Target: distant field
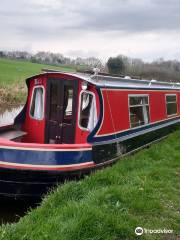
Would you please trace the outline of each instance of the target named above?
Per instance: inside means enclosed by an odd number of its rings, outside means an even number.
[[[26,89],[25,80],[26,78],[35,74],[41,73],[41,68],[46,68],[55,69],[63,71],[75,71],[75,69],[74,68],[65,66],[57,67],[49,65],[34,63],[29,62],[25,61],[12,60],[0,58],[0,104],[8,104],[20,103],[24,101],[26,97]]]
[[[63,67],[57,67],[49,65],[40,64],[23,61],[14,60],[4,59],[0,58],[0,87],[6,85],[14,83],[21,83],[28,77],[35,74],[40,73],[42,68],[51,68],[60,70],[65,71],[74,71],[76,70],[71,67],[67,67],[61,66]]]

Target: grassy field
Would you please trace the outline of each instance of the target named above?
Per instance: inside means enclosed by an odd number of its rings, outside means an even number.
[[[165,140],[131,156],[127,157],[120,161],[112,167],[99,171],[84,179],[78,182],[70,182],[58,187],[55,191],[45,197],[40,207],[31,211],[16,224],[4,225],[0,228],[0,239],[7,240],[43,240],[47,239],[56,240],[106,240],[139,239],[134,233],[134,229],[138,226],[148,229],[168,229],[173,230],[173,234],[142,234],[141,239],[179,239],[180,229],[180,132],[179,130]]]
[[[65,71],[74,71],[76,70],[71,67],[64,67],[66,66],[58,67],[28,62],[26,61],[21,61],[5,59],[0,58],[0,103],[17,103],[22,102],[25,98],[26,94],[26,90],[25,79],[28,77],[32,76],[32,75],[40,73],[42,68],[51,68],[60,70]]]

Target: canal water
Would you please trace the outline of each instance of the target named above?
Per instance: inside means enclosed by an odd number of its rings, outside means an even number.
[[[25,202],[14,200],[10,201],[5,199],[1,200],[0,201],[0,224],[5,223],[10,223],[18,221],[20,217],[25,215],[30,208],[33,208],[37,206],[37,203],[33,202]],[[22,106],[10,106],[5,109],[1,107],[0,110],[0,126],[13,123],[14,119],[17,115],[22,109]]]
[[[39,204],[36,202],[29,202],[13,200],[9,201],[11,200],[5,201],[7,200],[0,200],[0,225],[8,223],[12,223],[16,222],[29,211],[30,211],[30,209],[37,207]]]
[[[17,106],[13,105],[15,106],[2,107],[1,105],[0,110],[0,126],[13,123],[14,119],[22,109],[22,106]]]

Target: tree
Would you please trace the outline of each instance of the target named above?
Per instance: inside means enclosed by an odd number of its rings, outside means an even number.
[[[109,73],[114,74],[124,73],[125,67],[125,65],[122,58],[120,57],[113,57],[115,58],[110,57],[108,60],[107,65]]]

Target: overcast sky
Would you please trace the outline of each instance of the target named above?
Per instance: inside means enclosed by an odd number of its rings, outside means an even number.
[[[149,61],[162,57],[166,59],[176,59],[180,60],[180,0],[79,0],[5,0],[1,0],[0,11],[0,49],[5,50],[25,50],[30,52],[45,51],[59,52],[67,56],[73,57],[80,56],[82,57],[95,56],[105,60],[110,56],[115,56],[119,54],[123,54],[131,57],[142,58]]]

